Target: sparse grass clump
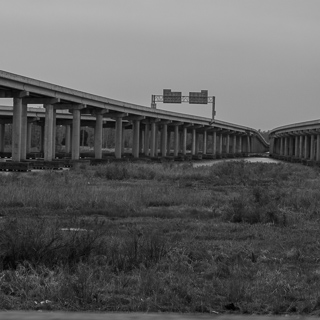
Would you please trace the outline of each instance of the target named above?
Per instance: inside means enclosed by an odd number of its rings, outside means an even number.
[[[189,164],[167,164],[115,163],[77,171],[0,175],[0,309],[125,311],[161,312],[220,312],[284,314],[289,313],[316,313],[319,308],[319,295],[320,275],[319,262],[320,248],[318,239],[320,230],[320,178],[318,169],[289,164],[270,164],[238,162],[225,162],[209,167],[194,168]]]

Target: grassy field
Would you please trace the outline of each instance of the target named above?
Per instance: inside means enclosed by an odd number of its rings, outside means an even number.
[[[82,170],[0,175],[0,309],[67,310],[178,312],[282,314],[320,314],[320,173],[318,169],[291,164],[271,164],[236,162],[227,162],[208,167],[193,168],[190,164],[155,164],[133,163],[104,165]]]

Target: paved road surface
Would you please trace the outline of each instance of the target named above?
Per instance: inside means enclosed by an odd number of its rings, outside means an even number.
[[[254,320],[295,320],[300,319],[306,320],[317,319],[314,317],[304,317],[294,316],[290,317],[268,316],[260,316],[248,315],[244,316],[232,315],[213,315],[191,314],[150,313],[75,313],[71,312],[67,313],[61,312],[23,312],[10,311],[6,312],[0,312],[0,320],[21,320],[19,319],[28,320],[74,320],[78,319],[83,320],[136,320],[175,320],[207,320],[211,319],[216,320],[247,320],[245,319]]]

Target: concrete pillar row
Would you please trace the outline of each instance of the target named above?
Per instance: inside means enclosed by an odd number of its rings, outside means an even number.
[[[81,115],[80,110],[76,110],[76,109],[72,111],[73,115],[72,134],[72,153],[71,158],[74,160],[79,160],[80,156],[80,133],[81,119]]]
[[[0,124],[0,152],[4,152],[5,148],[5,124]]]
[[[103,115],[101,114],[96,114],[96,119],[94,133],[94,147],[95,159],[102,159],[102,147],[103,129]]]
[[[239,136],[239,152],[242,153],[242,136]]]
[[[122,147],[123,141],[122,136],[123,132],[122,127],[122,119],[121,117],[117,117],[116,119],[115,136],[115,156],[117,159],[121,159],[122,153]]]

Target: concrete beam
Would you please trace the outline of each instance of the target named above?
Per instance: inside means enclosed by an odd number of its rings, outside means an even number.
[[[68,103],[64,103],[62,104],[56,104],[54,105],[54,109],[58,110],[61,109],[77,110],[81,110],[86,108],[87,106],[84,104],[76,104]]]
[[[60,99],[56,98],[51,98],[39,97],[24,97],[23,99],[23,103],[26,104],[48,104],[52,105],[58,103],[60,103]]]
[[[126,120],[139,121],[140,121],[145,119],[146,117],[144,116],[133,115],[129,116],[126,116],[122,119]]]
[[[114,119],[123,118],[125,121],[128,116],[128,113],[111,112],[110,112],[103,114],[108,118]]]
[[[28,91],[20,90],[22,91],[8,90],[0,90],[0,98],[23,98],[29,96],[29,92]]]

